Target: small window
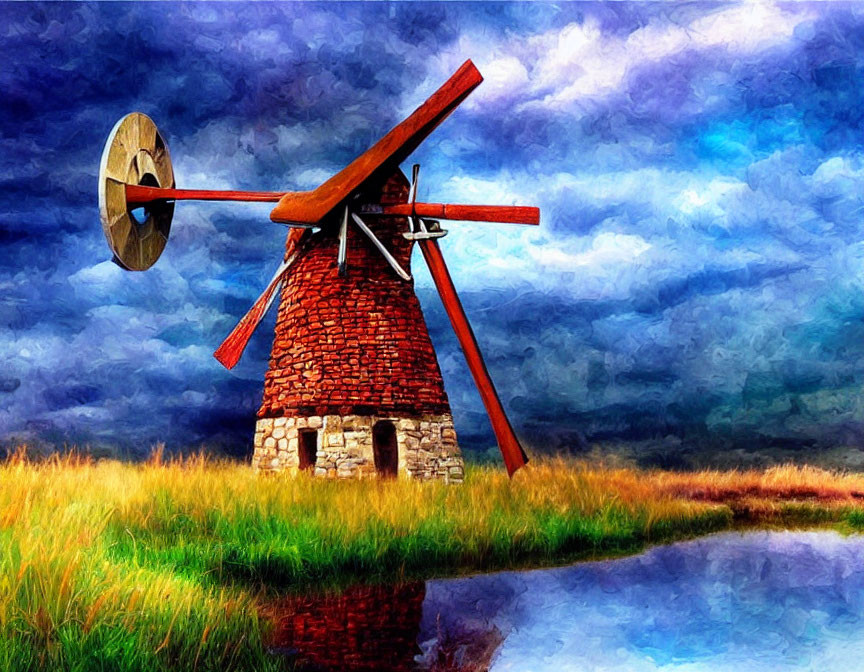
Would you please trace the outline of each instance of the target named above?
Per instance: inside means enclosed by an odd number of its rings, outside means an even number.
[[[313,429],[300,430],[299,437],[299,466],[301,470],[310,470],[314,468],[317,460],[318,431]]]

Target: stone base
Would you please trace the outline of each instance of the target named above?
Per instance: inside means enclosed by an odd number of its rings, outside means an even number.
[[[450,483],[463,482],[464,469],[451,414],[423,415],[406,418],[352,415],[344,416],[334,415],[299,417],[262,418],[257,421],[252,462],[255,471],[266,472],[288,471],[295,474],[304,471],[326,478],[358,478],[395,475],[400,478],[433,479],[438,478]]]

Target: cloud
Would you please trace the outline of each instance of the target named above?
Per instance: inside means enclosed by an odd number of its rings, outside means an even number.
[[[117,118],[135,109],[150,113],[168,139],[179,187],[271,189],[311,189],[367,148],[471,57],[486,81],[410,158],[422,162],[420,197],[431,201],[540,205],[541,227],[454,222],[441,245],[513,422],[537,446],[585,441],[720,437],[731,444],[774,439],[828,443],[857,440],[864,425],[852,391],[864,380],[861,220],[864,154],[861,147],[862,68],[860,11],[849,5],[541,5],[513,3],[488,11],[481,5],[434,3],[333,5],[11,4],[5,7],[0,81],[5,97],[0,117],[0,438],[87,442],[144,450],[160,438],[177,447],[206,443],[247,451],[272,339],[273,315],[261,326],[237,370],[224,372],[210,355],[265,285],[283,252],[285,229],[269,223],[267,205],[179,203],[166,253],[147,273],[126,273],[110,263],[96,214],[94,181],[103,142]],[[484,411],[418,254],[413,268],[464,446],[485,448],[493,443]]]
[[[588,266],[605,266],[611,264],[634,264],[637,258],[652,247],[641,237],[637,235],[617,234],[609,232],[604,232],[595,237],[592,241],[590,249],[577,254],[569,254],[562,251],[560,247],[549,245],[539,249],[535,248],[530,249],[531,257],[545,268],[567,270],[575,270],[579,267]]]
[[[582,101],[599,98],[622,92],[630,75],[635,71],[653,64],[671,60],[685,52],[697,52],[720,48],[740,59],[787,42],[794,37],[796,27],[812,19],[816,13],[805,7],[795,11],[764,3],[747,3],[714,10],[683,25],[666,16],[656,17],[624,36],[611,36],[602,29],[599,21],[591,17],[533,37],[527,41],[524,56],[531,64],[531,84],[528,95],[545,109],[572,109]],[[515,65],[510,67],[509,89],[524,88],[525,79]],[[499,87],[508,87],[508,82],[500,81]]]

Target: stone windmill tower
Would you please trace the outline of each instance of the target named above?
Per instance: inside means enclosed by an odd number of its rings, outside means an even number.
[[[313,468],[318,475],[349,476],[375,473],[462,479],[462,464],[442,376],[412,283],[397,276],[372,243],[357,227],[347,227],[345,272],[338,272],[339,224],[336,220],[313,235],[289,235],[287,255],[299,255],[285,274],[269,368],[255,434],[253,463],[260,469]],[[364,221],[403,269],[408,269],[414,242],[401,236],[408,226],[405,220],[364,215]],[[397,170],[377,192],[376,201],[388,206],[408,202],[409,184]]]
[[[418,165],[410,182],[398,167],[417,146],[483,79],[469,60],[439,90],[370,149],[315,190],[304,192],[225,192],[176,189],[166,144],[150,119],[136,112],[123,118],[108,139],[100,173],[100,204],[103,226],[116,262],[127,270],[144,270],[157,261],[167,239],[176,199],[278,201],[270,219],[290,226],[284,258],[269,286],[214,354],[228,369],[237,363],[252,333],[276,297],[280,297],[274,341],[255,433],[253,463],[259,471],[306,471],[325,477],[401,476],[461,481],[464,470],[442,377],[410,275],[411,254],[416,241],[421,248],[489,415],[510,474],[527,461],[500,403],[436,242],[445,234],[436,221],[441,219],[538,224],[538,209],[515,206],[470,206],[416,202]]]

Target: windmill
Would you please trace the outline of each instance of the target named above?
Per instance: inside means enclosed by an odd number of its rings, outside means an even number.
[[[414,165],[410,182],[398,166],[483,80],[469,59],[417,109],[348,166],[315,189],[303,192],[262,192],[177,189],[167,144],[151,118],[132,112],[117,123],[107,141],[100,166],[99,200],[102,225],[116,264],[127,270],[144,271],[158,260],[168,238],[177,200],[276,202],[270,220],[290,226],[283,258],[268,286],[213,355],[229,370],[237,363],[251,335],[279,293],[280,299],[274,341],[255,433],[253,463],[258,470],[312,470],[317,476],[360,477],[373,474],[462,480],[463,468],[449,405],[438,364],[413,287],[409,263],[414,243],[420,247],[488,414],[510,476],[528,461],[502,406],[446,266],[437,239],[445,235],[440,220],[540,224],[537,207],[461,205],[417,202],[418,165]]]

